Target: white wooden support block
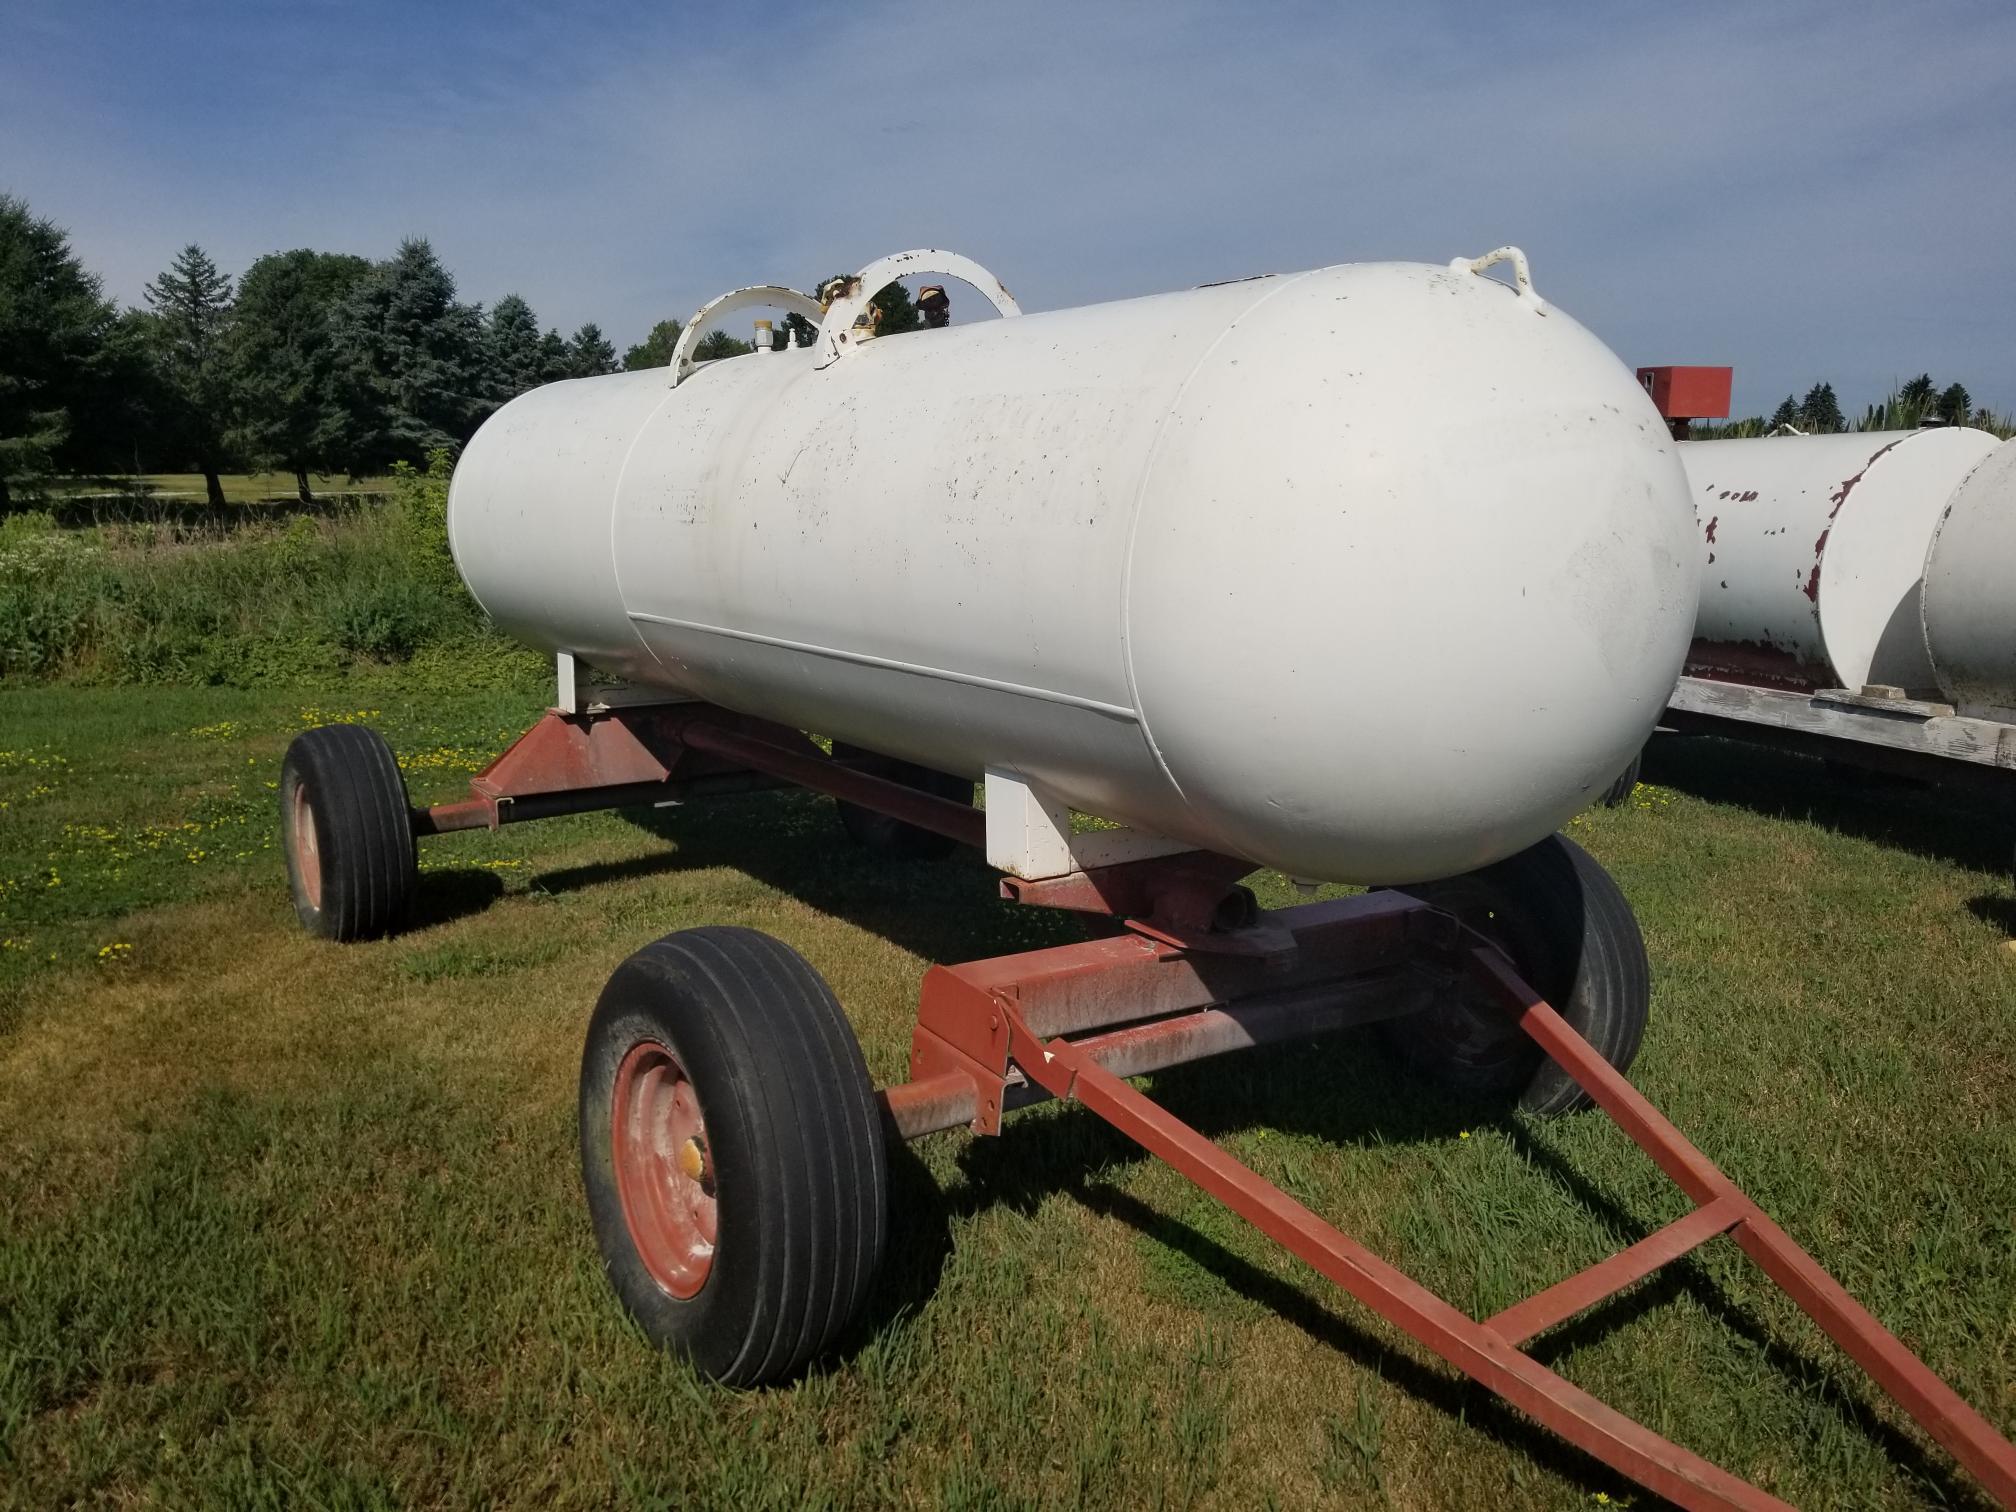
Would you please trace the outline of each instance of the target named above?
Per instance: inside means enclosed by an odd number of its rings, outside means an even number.
[[[1070,808],[1043,793],[1010,770],[989,767],[985,774],[986,845],[988,865],[1030,881],[1058,877],[1097,867],[1185,852],[1196,848],[1193,844],[1135,830],[1121,829],[1073,833]]]
[[[1048,802],[1014,773],[991,767],[985,770],[986,853],[989,865],[1019,877],[1032,879],[1065,875],[1073,869],[1070,850],[1070,812],[1064,805]]]
[[[556,656],[556,699],[554,707],[562,713],[573,714],[581,712],[576,661],[571,653],[559,652]]]

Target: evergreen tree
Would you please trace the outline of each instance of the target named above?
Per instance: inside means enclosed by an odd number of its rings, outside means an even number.
[[[882,314],[877,326],[878,335],[890,335],[914,331],[921,328],[922,321],[906,286],[897,281],[884,288],[873,300]]]
[[[486,351],[491,399],[500,404],[547,381],[548,363],[535,314],[527,301],[513,292],[500,299],[490,313],[486,337]]]
[[[1768,429],[1773,431],[1786,427],[1797,427],[1800,419],[1800,410],[1795,398],[1788,394],[1771,416]]]
[[[337,320],[337,375],[344,422],[336,449],[353,475],[401,460],[419,463],[435,450],[459,447],[488,411],[485,326],[480,307],[456,302],[454,281],[425,239],[407,239],[392,259],[376,265],[345,297]]]
[[[1811,388],[1801,404],[1800,411],[1803,428],[1815,434],[1830,434],[1842,431],[1845,427],[1845,421],[1831,383],[1818,383]]]
[[[1966,425],[1972,413],[1971,397],[1963,385],[1956,382],[1942,392],[1937,400],[1937,412],[1948,425]]]
[[[104,298],[98,278],[86,272],[69,247],[66,234],[49,220],[33,216],[23,201],[0,194],[0,514],[10,506],[9,480],[31,480],[50,470],[74,434],[81,410],[91,407],[105,383],[107,360],[118,322],[112,304]]]
[[[180,444],[176,408],[157,374],[154,348],[155,316],[141,309],[127,309],[115,315],[81,392],[76,395],[71,406],[71,438],[61,454],[64,466],[96,471],[143,473],[161,468]]]
[[[572,355],[565,339],[554,329],[550,329],[541,336],[539,345],[541,382],[553,382],[565,379],[571,376]]]
[[[299,499],[312,502],[309,470],[326,471],[335,463],[336,444],[345,427],[333,380],[335,317],[346,295],[370,272],[370,263],[361,257],[302,249],[261,257],[240,278],[229,353],[237,419],[237,446],[260,466],[281,466],[294,474]]]
[[[644,341],[627,349],[623,358],[623,370],[632,371],[668,365],[682,328],[680,321],[667,319],[654,324]]]
[[[778,336],[777,347],[781,349],[810,347],[816,339],[818,328],[803,315],[793,311],[785,314]]]
[[[233,310],[232,282],[199,245],[186,245],[168,269],[143,289],[154,318],[154,350],[157,369],[189,459],[204,477],[209,504],[220,509],[225,503],[220,476],[226,456],[226,433],[232,422],[232,374],[226,346]]]
[[[1930,408],[1935,390],[1935,385],[1929,373],[1923,373],[1900,386],[1897,397],[1906,405],[1913,407],[1922,412]]]
[[[568,344],[569,376],[580,378],[607,375],[619,371],[615,350],[596,324],[589,322],[580,327]]]
[[[696,361],[710,361],[752,353],[755,349],[751,343],[740,340],[724,330],[714,330],[701,339],[694,348],[693,356]]]

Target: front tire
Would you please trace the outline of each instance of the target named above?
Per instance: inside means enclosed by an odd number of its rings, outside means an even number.
[[[652,1340],[725,1385],[751,1386],[787,1379],[828,1350],[858,1312],[878,1267],[886,1235],[887,1176],[880,1114],[858,1043],[830,989],[796,950],[755,930],[710,926],[671,934],[631,955],[612,975],[592,1015],[580,1076],[580,1135],[584,1187],[607,1274],[622,1303]]]
[[[1602,867],[1576,844],[1557,834],[1510,858],[1462,876],[1397,889],[1454,915],[1502,948],[1522,975],[1613,1067],[1625,1072],[1639,1051],[1649,1012],[1650,970],[1643,939],[1628,903]],[[1484,990],[1465,983],[1428,1008],[1382,1025],[1386,1038],[1412,1070],[1470,1093],[1517,1092],[1519,1107],[1538,1116],[1557,1116],[1588,1105],[1588,1095],[1528,1037]]]
[[[405,784],[389,745],[374,731],[355,724],[311,728],[293,740],[282,762],[280,801],[283,846],[297,918],[311,934],[338,942],[371,939],[390,934],[407,916],[417,889],[417,859]]]

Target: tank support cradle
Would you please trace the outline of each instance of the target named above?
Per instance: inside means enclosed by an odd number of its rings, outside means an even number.
[[[1124,931],[1108,938],[929,970],[922,984],[909,1081],[879,1094],[893,1127],[906,1139],[963,1126],[998,1135],[1005,1112],[1051,1097],[1078,1102],[1446,1361],[1592,1457],[1682,1507],[1758,1509],[1787,1505],[1617,1412],[1534,1359],[1520,1346],[1725,1234],[2000,1503],[2016,1509],[2016,1449],[1883,1326],[1666,1119],[1521,977],[1502,953],[1449,915],[1398,892],[1380,892],[1259,914],[1237,879],[1252,868],[1236,859],[1192,851],[1037,880],[1005,879],[1003,897],[1123,919]],[[1616,1254],[1480,1322],[1466,1315],[1322,1219],[1127,1083],[1126,1078],[1275,1040],[1300,1039],[1415,1011],[1461,981],[1482,990],[1694,1201],[1693,1211]],[[980,848],[985,845],[985,814],[834,761],[800,733],[696,702],[554,710],[472,782],[470,799],[414,813],[416,833],[483,827],[548,815],[790,784],[811,788]]]

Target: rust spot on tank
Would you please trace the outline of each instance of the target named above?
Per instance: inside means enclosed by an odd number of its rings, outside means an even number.
[[[1723,490],[1718,497],[1722,500],[1726,500],[1730,499],[1732,495],[1732,491],[1728,490]]]
[[[1716,540],[1716,530],[1719,523],[1719,516],[1712,517],[1705,528],[1705,538],[1707,543],[1714,544]]]
[[[1806,581],[1800,591],[1811,601],[1817,605],[1818,587],[1820,568],[1817,562],[1808,575]]]
[[[1832,507],[1829,513],[1830,520],[1836,515],[1849,494],[1878,460],[1905,438],[1901,437],[1885,445],[1870,457],[1861,470],[1841,483],[1840,487],[1831,497]]]
[[[1697,639],[1690,645],[1685,670],[1690,675],[1720,681],[1803,690],[1817,686],[1813,673],[1792,651],[1772,643],[1767,630],[1762,640],[1716,641]]]
[[[1713,564],[1716,559],[1716,555],[1712,550],[1709,554],[1708,559],[1709,564]]]
[[[1827,540],[1832,529],[1824,529],[1815,541],[1814,553],[1817,560],[1824,552]]]

